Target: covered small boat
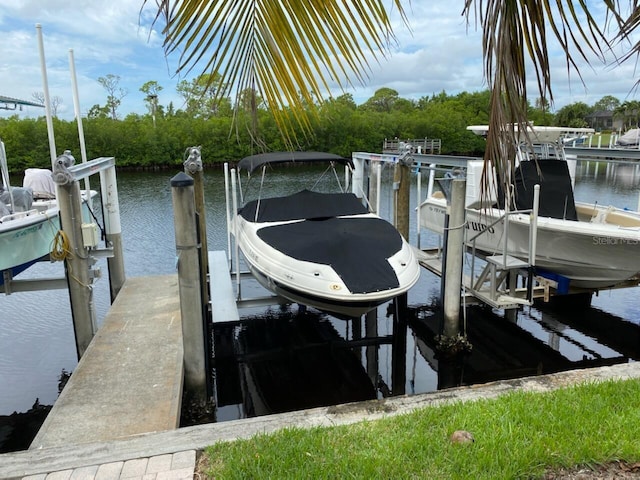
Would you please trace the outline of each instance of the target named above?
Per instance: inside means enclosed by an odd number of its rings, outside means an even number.
[[[10,187],[4,142],[0,141],[0,167],[2,174],[0,185],[0,273],[0,286],[4,283],[5,271],[12,276],[17,275],[41,259],[48,256],[52,249],[53,240],[60,227],[58,215],[58,208],[55,199],[43,198],[39,189],[35,192],[29,185],[29,179],[34,178],[33,174],[26,177],[27,183],[22,187]]]
[[[291,301],[343,316],[356,317],[409,290],[419,280],[420,268],[411,248],[395,228],[387,221],[372,213],[355,194],[345,192],[331,193],[303,190],[290,195],[268,198],[259,198],[248,202],[232,217],[231,230],[251,272],[258,281],[269,290]],[[350,160],[336,155],[319,152],[278,152],[247,157],[238,164],[238,172],[245,170],[251,172],[258,168],[285,162],[328,162],[350,166]]]

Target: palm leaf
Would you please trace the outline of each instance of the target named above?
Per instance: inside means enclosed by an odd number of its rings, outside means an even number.
[[[589,65],[589,53],[595,53],[598,58],[604,60],[604,52],[609,50],[611,46],[604,27],[599,24],[591,13],[585,0],[571,2],[540,0],[465,0],[464,13],[469,20],[473,14],[483,31],[484,74],[491,92],[491,107],[485,159],[487,168],[493,164],[503,186],[508,187],[513,170],[514,152],[518,142],[517,130],[521,133],[527,131],[527,94],[526,83],[531,74],[526,69],[526,59],[530,59],[537,81],[539,97],[552,103],[553,95],[551,84],[550,61],[547,47],[550,35],[554,37],[566,53],[567,72],[576,72],[580,79],[579,61]],[[603,4],[610,16],[622,24],[619,14],[619,5],[614,0],[604,0]],[[490,169],[486,168],[483,185],[487,192]]]
[[[280,130],[289,144],[296,143],[294,127],[299,126],[304,134],[310,133],[315,101],[324,99],[333,83],[341,89],[355,81],[363,84],[370,69],[367,52],[373,52],[374,57],[387,54],[395,41],[389,17],[382,0],[210,0],[158,0],[158,11],[155,21],[164,21],[165,49],[166,54],[179,53],[179,64],[176,74],[185,74],[197,68],[202,73],[219,73],[220,84],[225,86],[216,93],[221,97],[239,94],[246,89],[255,89],[271,109]],[[392,0],[395,6],[406,20],[400,0]]]

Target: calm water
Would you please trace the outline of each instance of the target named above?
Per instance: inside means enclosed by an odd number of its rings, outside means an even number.
[[[472,309],[467,316],[470,338],[474,346],[472,357],[451,372],[435,356],[429,339],[439,320],[433,306],[439,295],[439,279],[424,270],[418,285],[409,292],[410,328],[394,332],[393,315],[387,315],[389,305],[380,306],[376,325],[378,342],[361,341],[367,336],[365,322],[344,321],[312,312],[299,316],[296,307],[246,311],[253,320],[245,325],[217,332],[219,338],[228,340],[235,348],[222,352],[215,372],[219,407],[216,416],[219,421],[276,411],[397,393],[424,393],[455,382],[471,383],[576,366],[636,359],[638,355],[640,314],[638,308],[639,288],[604,292],[593,298],[592,306],[578,315],[525,307],[514,324],[503,319],[500,312]],[[57,399],[59,374],[73,371],[77,363],[67,292],[59,291],[21,293],[0,297],[0,416],[28,410],[36,400],[48,406]],[[126,273],[128,277],[174,273],[175,255],[170,179],[176,173],[118,173],[118,177]],[[637,209],[640,190],[640,172],[637,167],[620,167],[607,175],[603,164],[595,175],[593,163],[578,165],[576,199]],[[208,244],[210,250],[226,249],[224,182],[221,170],[206,171]],[[285,172],[272,187],[277,190],[311,188],[309,172],[297,169]],[[94,287],[99,319],[104,318],[109,302],[106,261],[99,262],[105,276]],[[62,265],[43,263],[24,273],[21,278],[62,275]],[[421,246],[435,245],[436,237],[422,231]],[[270,378],[275,394],[259,382]],[[390,211],[391,201],[382,201],[383,214]],[[383,180],[388,190],[392,178],[387,172]],[[258,292],[259,288],[249,285],[244,293]],[[415,223],[410,234],[413,243],[416,237]],[[254,195],[259,185],[254,179]]]

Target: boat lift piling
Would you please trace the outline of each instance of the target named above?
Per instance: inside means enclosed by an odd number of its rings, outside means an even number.
[[[446,232],[446,242],[445,271],[443,285],[443,307],[444,319],[442,335],[448,338],[455,338],[461,334],[460,321],[460,305],[462,278],[462,269],[464,252],[465,222],[465,201],[466,179],[452,179],[451,184],[451,195],[449,207],[449,220]]]
[[[105,234],[105,241],[112,254],[107,257],[107,264],[109,277],[110,293],[111,302],[113,303],[125,282],[126,278],[124,264],[119,202],[115,165],[111,167],[99,170]]]
[[[180,306],[182,322],[185,389],[199,404],[205,404],[207,397],[207,379],[204,319],[202,313],[202,301],[200,279],[200,258],[196,220],[195,198],[194,191],[194,179],[185,173],[181,171],[171,179],[172,197],[174,216],[175,239],[177,254],[176,260],[178,273]]]
[[[209,297],[207,285],[208,253],[208,249],[206,227],[206,216],[203,169],[201,155],[201,147],[197,146],[187,148],[188,156],[184,163],[185,172],[193,178],[194,182],[195,210],[197,214],[200,249],[200,260],[201,292],[203,305],[207,305],[209,301]]]
[[[57,187],[57,200],[60,213],[61,231],[58,235],[62,238],[66,271],[75,335],[78,358],[82,357],[97,330],[96,315],[93,299],[93,290],[90,277],[91,261],[88,250],[83,240],[81,195],[79,185],[65,170],[74,162],[67,152],[58,158],[58,164],[54,170],[53,176]]]

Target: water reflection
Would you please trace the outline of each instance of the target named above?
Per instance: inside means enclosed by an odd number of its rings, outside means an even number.
[[[444,388],[627,362],[640,356],[640,328],[623,319],[589,306],[582,309],[579,316],[566,314],[550,305],[521,310],[513,321],[484,307],[468,307],[466,314],[467,335],[472,347],[470,352],[455,358],[439,354],[436,338],[441,329],[442,313],[438,307],[429,305],[410,306],[402,315],[390,303],[378,319],[375,315],[359,320],[343,321],[309,311],[300,314],[294,306],[284,310],[270,310],[265,315],[246,318],[241,326],[219,327],[214,328],[215,348],[215,377],[218,412],[217,420],[222,421],[367,399],[428,392]]]

